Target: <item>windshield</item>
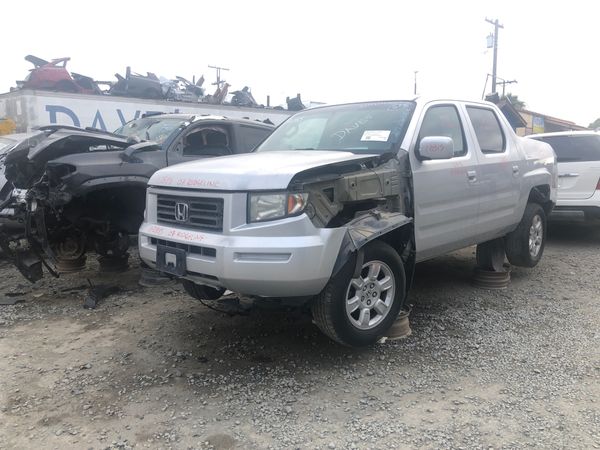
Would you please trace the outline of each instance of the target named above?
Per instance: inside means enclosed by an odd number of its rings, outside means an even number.
[[[279,127],[257,148],[256,152],[284,150],[328,150],[347,151],[355,153],[381,154],[396,149],[402,141],[414,109],[414,103],[408,101],[390,102],[371,102],[319,108],[298,113],[290,118]]]
[[[547,143],[551,145],[556,153],[558,162],[600,161],[600,136],[596,135],[566,135],[562,136],[534,137],[533,138]]]
[[[129,137],[136,137],[140,140],[150,140],[155,142],[160,145],[179,127],[188,121],[180,118],[158,117],[147,117],[129,122],[114,132],[117,134]]]

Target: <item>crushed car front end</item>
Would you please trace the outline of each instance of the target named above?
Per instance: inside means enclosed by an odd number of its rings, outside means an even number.
[[[126,138],[97,130],[88,130],[72,127],[49,126],[42,128],[36,138],[24,141],[9,151],[3,161],[2,168],[6,178],[6,193],[0,209],[3,215],[0,230],[0,247],[29,281],[35,281],[43,277],[43,266],[54,275],[80,269],[85,262],[85,252],[92,248],[100,255],[124,258],[129,240],[128,233],[135,233],[143,218],[145,184],[156,168],[147,164],[127,164],[124,150],[133,146]],[[157,144],[148,142],[133,145],[152,146]]]

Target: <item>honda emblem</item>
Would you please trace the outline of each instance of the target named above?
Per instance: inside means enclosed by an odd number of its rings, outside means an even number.
[[[186,203],[182,203],[178,202],[175,206],[175,219],[180,222],[187,222],[189,217],[189,205]]]

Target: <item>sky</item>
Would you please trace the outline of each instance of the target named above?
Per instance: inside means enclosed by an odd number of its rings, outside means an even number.
[[[439,98],[478,99],[482,97],[487,76],[492,73],[492,50],[486,47],[486,37],[494,29],[485,19],[498,19],[504,27],[499,33],[497,77],[518,82],[505,88],[525,102],[528,109],[586,126],[600,116],[600,65],[598,57],[600,2],[575,0],[569,2],[496,0],[465,1],[321,0],[186,1],[166,2],[104,0],[100,3],[29,0],[25,2],[3,2],[0,20],[3,29],[2,60],[0,67],[0,92],[7,92],[17,79],[23,79],[32,65],[23,58],[29,53],[45,59],[70,56],[69,70],[103,80],[113,80],[116,72],[124,74],[126,66],[139,73],[151,72],[170,78],[178,75],[190,78],[204,74],[207,85],[216,79],[211,64],[229,68],[223,75],[234,91],[248,85],[258,103],[266,103],[266,96],[270,94],[272,105],[285,104],[285,97],[301,93],[303,100],[330,103],[383,99],[413,98],[415,71],[418,95]]]

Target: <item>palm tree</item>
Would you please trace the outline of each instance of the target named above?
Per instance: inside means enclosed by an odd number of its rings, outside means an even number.
[[[514,95],[511,93],[507,93],[505,97],[505,98],[509,100],[512,105],[517,109],[524,109],[526,105],[524,101],[518,99],[518,95]]]

